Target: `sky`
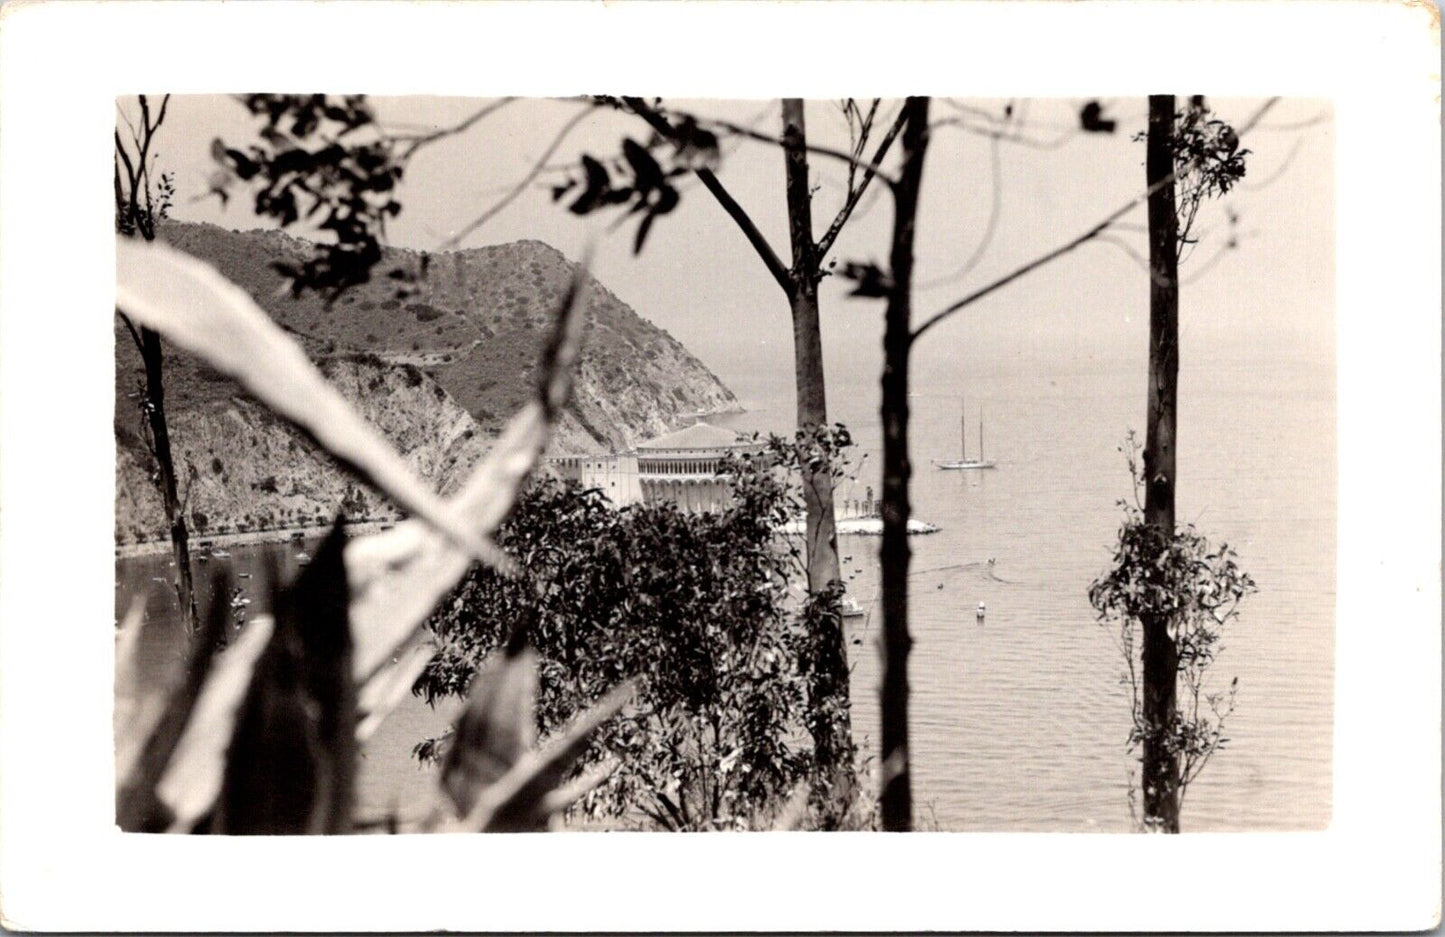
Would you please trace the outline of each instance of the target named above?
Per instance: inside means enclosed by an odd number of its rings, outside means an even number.
[[[1145,99],[1103,99],[1104,115],[1119,122],[1115,134],[1076,133],[1081,98],[1014,102],[1014,112],[1035,145],[997,141],[950,123],[961,103],[1001,115],[1005,101],[935,100],[919,217],[915,314],[918,319],[1088,229],[1144,190],[1143,145],[1132,138],[1145,127]],[[1181,338],[1184,360],[1295,360],[1332,364],[1334,351],[1334,134],[1328,101],[1283,99],[1242,142],[1251,152],[1242,186],[1200,213],[1201,243],[1181,269]],[[547,188],[560,174],[548,173],[462,243],[465,248],[535,237],[576,258],[598,237],[594,273],[643,316],[669,330],[746,399],[760,375],[791,369],[791,333],[786,300],[747,241],[708,193],[689,179],[679,209],[658,221],[641,255],[632,254],[633,222],[607,234],[609,218],[580,219],[551,201]],[[985,372],[1050,362],[1053,366],[1112,367],[1141,354],[1149,316],[1143,207],[1128,217],[1117,243],[1092,243],[1016,282],[930,332],[915,348],[915,378],[963,367]],[[434,250],[523,179],[558,134],[586,106],[569,100],[527,99],[509,103],[462,133],[430,145],[414,156],[398,195],[405,208],[387,231],[392,245]],[[247,198],[207,199],[213,138],[233,145],[254,139],[257,124],[237,101],[221,96],[172,97],[159,144],[158,167],[176,173],[176,217],[243,230],[273,224],[250,213]],[[788,249],[782,154],[772,143],[727,141],[718,176],[784,259]],[[876,375],[881,361],[882,302],[847,298],[850,284],[832,276],[820,288],[828,373],[858,369]],[[580,120],[547,162],[552,166],[575,165],[580,154],[615,155],[624,135],[645,141],[648,131],[637,118],[599,109]],[[478,98],[372,98],[382,125],[407,131],[455,125],[488,102]],[[883,262],[887,256],[892,211],[881,189],[874,189],[855,213],[829,258]],[[678,101],[669,107],[778,133],[781,120],[777,101]],[[828,156],[813,154],[814,228],[822,232],[842,202],[847,165]],[[846,148],[847,127],[838,101],[807,102],[810,142]],[[1218,115],[1238,126],[1257,112],[1263,100],[1209,100]],[[1238,248],[1220,253],[1227,234],[1226,210],[1238,214]],[[883,102],[878,125],[886,128],[899,102]]]

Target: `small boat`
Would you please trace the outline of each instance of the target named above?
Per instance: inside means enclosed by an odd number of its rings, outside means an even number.
[[[216,550],[211,553],[211,557],[220,558],[228,558],[232,555],[228,552],[223,550]]]
[[[944,461],[934,460],[934,464],[941,470],[971,470],[992,469],[996,468],[996,462],[985,459],[983,447],[983,422],[981,409],[979,423],[979,456],[977,460],[967,458],[966,445],[966,411],[961,417],[961,446],[960,459]],[[961,409],[965,409],[961,401]]]
[[[845,595],[840,604],[841,616],[844,618],[850,618],[863,617],[866,613],[864,609],[850,596]]]
[[[311,559],[310,555],[304,551],[297,553],[296,558],[299,563],[304,564],[309,563]]]

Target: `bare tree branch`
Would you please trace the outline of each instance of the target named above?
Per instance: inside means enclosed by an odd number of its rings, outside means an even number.
[[[514,97],[504,97],[479,109],[458,124],[415,137],[399,157],[403,163],[421,148],[440,139],[462,133],[492,114],[516,100]]]
[[[571,118],[556,135],[528,173],[505,195],[480,215],[442,243],[441,250],[455,247],[465,238],[503,210],[522,193],[531,182],[545,170],[547,161],[553,155],[573,129],[583,120],[595,112],[592,108],[580,111]]]
[[[1281,178],[1297,157],[1305,140],[1303,136],[1296,138],[1294,143],[1286,157],[1278,168],[1262,181],[1255,183],[1241,182],[1240,187],[1250,191],[1258,191],[1269,187]]]
[[[930,129],[937,129],[955,127],[967,132],[1039,150],[1053,150],[1059,148],[1079,134],[1081,131],[1070,130],[1060,132],[1058,136],[1047,139],[1040,139],[1027,136],[1018,131],[1007,131],[990,127],[982,127],[970,122],[967,117],[943,118],[933,123]]]
[[[116,313],[128,330],[139,352],[144,356],[145,350],[144,343],[139,333],[129,317],[117,307]]]
[[[1145,203],[1150,195],[1167,185],[1173,185],[1178,171],[1170,173],[1079,236],[1019,267],[1002,277],[956,301],[928,318],[914,330],[911,338],[915,341],[937,324],[1008,284],[1065,255],[1109,230],[1114,223],[1140,205]],[[1237,134],[1240,138],[1253,129],[1259,120],[1281,99],[1274,97],[1269,99],[1242,125]]]
[[[697,168],[693,172],[737,225],[757,253],[779,286],[787,292],[792,291],[792,278],[788,270],[747,213],[708,168]],[[664,138],[675,142],[679,133],[667,118],[640,98],[624,97],[621,101],[634,113],[645,121]]]
[[[689,118],[700,127],[713,127],[734,135],[782,147],[785,141],[781,137],[761,132],[753,128],[721,119],[702,116],[682,111],[670,111]],[[810,143],[804,147],[806,151],[827,156],[864,170],[869,170],[890,184],[896,184],[896,178],[873,163],[856,157],[846,151]],[[657,113],[638,98],[622,98],[629,108],[634,108],[634,102],[651,111]]]
[[[921,288],[930,288],[965,276],[972,271],[990,245],[996,232],[1002,206],[1001,168],[998,136],[993,136],[990,142],[990,162],[991,196],[990,212],[983,235],[969,256],[960,267],[948,274],[917,284]]]
[[[820,262],[824,259],[876,174],[875,166],[883,159],[905,123],[905,113],[901,108],[899,114],[878,147],[856,190],[851,185],[851,175],[855,167],[850,163],[850,187],[847,201],[817,244],[816,253]]]
[[[810,143],[804,148],[809,152],[825,155],[861,169],[870,171],[891,185],[897,184],[897,180],[893,175],[883,171],[876,163],[856,158],[845,151]],[[762,142],[781,146],[785,143],[780,137],[760,132],[750,128],[724,120],[700,117],[692,115],[699,125],[710,125],[734,134]]]
[[[1293,131],[1299,130],[1330,122],[1332,116],[1330,111],[1326,110],[1310,118],[1294,122],[1278,124],[1261,124],[1257,129],[1264,132]]]

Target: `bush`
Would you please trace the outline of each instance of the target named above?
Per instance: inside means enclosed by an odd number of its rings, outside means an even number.
[[[595,764],[610,753],[621,761],[611,777],[578,803],[590,818],[644,815],[660,828],[693,830],[756,826],[814,767],[805,726],[807,630],[784,606],[791,556],[778,542],[773,529],[787,514],[786,492],[767,472],[755,471],[736,477],[733,506],[719,513],[689,514],[668,503],[613,508],[600,492],[553,480],[540,480],[526,493],[498,540],[520,562],[522,574],[510,579],[486,568],[473,571],[429,622],[440,649],[413,688],[430,702],[464,692],[479,666],[516,629],[526,630],[540,657],[536,721],[540,732],[549,734],[627,678],[637,677],[637,704],[603,726],[582,764]],[[418,746],[418,757],[435,756],[443,746],[433,740]]]
[[[1190,523],[1170,532],[1146,522],[1137,500],[1144,483],[1136,457],[1137,448],[1132,432],[1126,447],[1136,502],[1118,501],[1124,513],[1110,570],[1090,585],[1089,598],[1100,624],[1117,629],[1117,642],[1126,667],[1123,682],[1131,693],[1131,727],[1127,742],[1130,752],[1155,743],[1176,760],[1174,782],[1181,804],[1188,789],[1215,753],[1226,748],[1225,724],[1234,709],[1238,680],[1234,677],[1223,691],[1210,687],[1210,672],[1222,647],[1224,626],[1239,616],[1240,603],[1258,588],[1252,578],[1238,566],[1236,553],[1226,544],[1213,545]],[[1180,701],[1168,725],[1152,724],[1145,716],[1141,653],[1144,621],[1164,621],[1177,658],[1176,692]],[[1136,818],[1141,828],[1149,829],[1154,817]],[[1134,807],[1134,780],[1131,776],[1130,803]]]

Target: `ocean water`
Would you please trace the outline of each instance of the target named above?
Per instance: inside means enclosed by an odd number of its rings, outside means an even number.
[[[1094,623],[1087,586],[1106,569],[1129,483],[1121,447],[1128,427],[1143,427],[1143,363],[1109,365],[1073,360],[1009,372],[920,374],[911,400],[914,516],[940,526],[938,534],[914,538],[910,606],[914,648],[910,663],[914,798],[922,825],[961,831],[1128,831],[1128,691],[1119,683],[1124,667],[1111,630]],[[1185,831],[1319,830],[1330,823],[1333,731],[1335,512],[1334,372],[1329,366],[1280,360],[1268,366],[1186,363],[1181,378],[1178,517],[1233,545],[1260,588],[1228,630],[1215,669],[1218,687],[1238,676],[1238,702],[1226,733],[1231,740],[1189,790],[1182,812]],[[409,756],[412,744],[443,729],[452,712],[408,700],[364,751],[359,802],[364,813],[408,806],[424,795],[432,776]],[[846,536],[839,542],[851,593],[870,613],[848,621],[855,734],[867,750],[878,737],[877,539]],[[839,497],[863,498],[881,460],[876,370],[835,370],[829,377],[831,416],[848,424],[858,441],[858,477]],[[792,423],[791,375],[762,375],[740,390],[753,409],[722,421],[742,429],[788,430]],[[149,590],[148,615],[175,622],[164,585],[166,559],[117,561],[117,614],[137,590]],[[995,471],[939,472],[929,460],[957,458],[961,402],[967,397],[970,455],[976,452],[979,407],[984,410],[987,455],[999,463]],[[257,572],[259,549],[235,549],[229,561],[237,572]],[[162,639],[147,652],[157,671],[179,645]],[[973,611],[981,600],[988,606],[985,624],[977,625]]]
[[[941,527],[937,534],[910,538],[911,732],[914,797],[920,817],[948,831],[1128,831],[1129,697],[1113,630],[1096,623],[1086,595],[1089,583],[1107,569],[1130,480],[1121,448],[1129,428],[1144,429],[1144,363],[1103,365],[1085,359],[1011,371],[978,369],[967,376],[939,368],[916,376],[910,400],[913,516]],[[1188,790],[1181,817],[1185,831],[1324,829],[1330,821],[1332,774],[1336,467],[1333,368],[1309,363],[1186,363],[1181,370],[1177,517],[1232,545],[1260,588],[1226,630],[1213,684],[1221,690],[1237,675],[1240,691],[1225,734],[1230,740]],[[849,622],[855,735],[869,745],[877,739],[879,674],[876,538],[843,537],[839,543],[850,590],[869,615]],[[847,423],[858,442],[859,477],[839,497],[862,497],[877,480],[882,453],[876,376],[836,371],[829,375],[830,418]],[[788,388],[760,382],[749,390],[768,405],[731,421],[748,429],[788,426],[792,408]],[[980,407],[991,471],[941,471],[929,461],[958,458],[961,406],[968,409],[968,454],[976,457]],[[980,600],[988,607],[982,627],[974,616]]]

